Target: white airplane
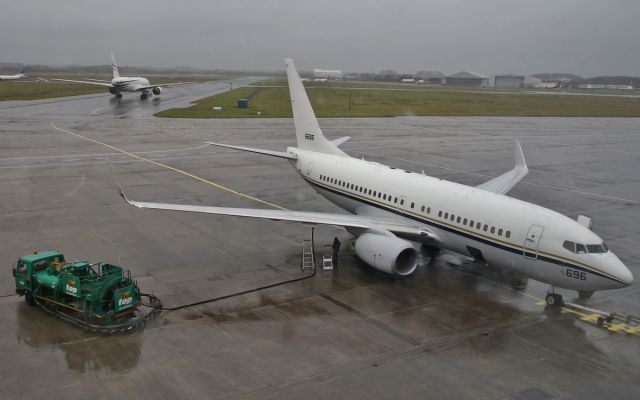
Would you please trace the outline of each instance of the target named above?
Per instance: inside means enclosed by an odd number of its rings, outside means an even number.
[[[120,184],[120,195],[134,207],[212,214],[216,214],[342,226],[355,235],[355,254],[373,268],[387,273],[404,276],[413,273],[418,263],[417,244],[434,245],[495,266],[515,271],[551,285],[545,301],[550,305],[562,304],[562,296],[553,292],[554,286],[577,290],[586,298],[594,291],[626,287],[634,281],[631,272],[591,229],[591,220],[581,215],[576,221],[546,208],[505,195],[529,172],[520,145],[516,140],[515,168],[476,187],[472,187],[348,156],[338,147],[350,137],[328,140],[322,133],[292,60],[285,59],[297,141],[297,147],[288,147],[284,152],[213,143],[213,145],[278,157],[290,161],[298,173],[316,192],[352,214],[218,207],[140,202],[127,199]]]
[[[561,86],[561,82],[559,81],[555,82],[545,83],[540,83],[535,85],[535,88],[548,89],[553,89],[560,88]]]
[[[143,77],[121,77],[119,73],[115,57],[111,54],[113,77],[112,81],[104,81],[87,78],[87,81],[60,79],[52,79],[58,81],[86,84],[101,86],[108,88],[109,92],[117,98],[122,98],[122,92],[137,92],[141,93],[140,98],[143,100],[152,95],[161,95],[163,87],[178,85],[189,84],[194,82],[179,82],[163,84],[150,84],[149,80]]]
[[[13,75],[0,75],[0,80],[15,80],[20,79],[25,77],[25,69],[23,68],[20,72],[20,73]]]

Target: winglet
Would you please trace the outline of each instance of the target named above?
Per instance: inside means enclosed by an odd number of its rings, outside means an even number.
[[[529,171],[525,161],[522,149],[519,141],[515,139],[515,150],[514,148],[515,165],[513,169],[476,187],[484,190],[504,194],[508,193],[515,185],[527,175]]]
[[[118,186],[119,194],[127,203],[131,205],[135,205],[134,203],[127,198],[125,194],[122,186],[117,175],[114,170],[108,158],[106,161],[109,167],[117,185]]]
[[[518,168],[519,172],[524,175],[525,175],[529,172],[519,140],[515,139],[515,167]]]

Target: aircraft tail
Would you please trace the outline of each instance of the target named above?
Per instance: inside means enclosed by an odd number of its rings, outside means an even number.
[[[118,78],[120,77],[119,73],[118,68],[115,57],[113,53],[111,53],[111,62],[113,73],[113,78]]]
[[[320,128],[303,85],[301,81],[292,59],[285,59],[285,64],[293,113],[298,148],[306,150],[348,157],[348,155],[338,148],[338,146],[325,138]]]

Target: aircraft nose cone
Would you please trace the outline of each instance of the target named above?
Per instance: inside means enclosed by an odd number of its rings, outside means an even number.
[[[614,257],[613,264],[614,264],[612,270],[617,279],[625,285],[623,286],[628,286],[632,284],[634,279],[633,275],[629,269],[616,257]]]

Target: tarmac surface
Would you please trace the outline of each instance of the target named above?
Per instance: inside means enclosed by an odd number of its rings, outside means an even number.
[[[640,399],[640,333],[632,322],[597,326],[590,312],[548,308],[541,302],[547,285],[477,265],[451,266],[445,254],[433,261],[425,257],[415,275],[400,279],[373,270],[354,256],[349,233],[334,227],[315,227],[315,246],[318,257],[330,253],[334,236],[342,241],[338,267],[299,282],[157,316],[138,332],[106,337],[89,334],[28,305],[14,291],[11,266],[19,256],[36,250],[58,249],[70,258],[119,263],[132,271],[143,291],[156,293],[168,308],[304,276],[300,269],[302,241],[310,237],[311,227],[301,224],[135,209],[122,201],[105,160],[109,159],[132,200],[244,207],[267,206],[220,188],[218,184],[264,201],[297,210],[339,211],[305,184],[286,161],[202,145],[205,140],[280,150],[295,142],[292,119],[193,120],[158,119],[151,114],[227,88],[229,81],[167,89],[160,98],[142,103],[135,94],[117,103],[107,94],[0,104],[0,219],[2,226],[0,256],[4,270],[0,285],[0,305],[1,399],[63,398],[68,399],[208,399],[235,398],[260,399],[414,399],[418,398],[495,399]],[[558,118],[403,117],[383,119],[329,119],[319,121],[328,137],[352,136],[342,149],[355,156],[474,185],[512,168],[513,137],[520,139],[531,173],[510,194],[570,215],[586,214],[594,219],[594,229],[637,277],[630,288],[595,293],[584,305],[608,312],[640,315],[640,173],[640,119]],[[575,292],[559,290],[568,302],[580,302]],[[250,83],[239,79],[234,86]]]

